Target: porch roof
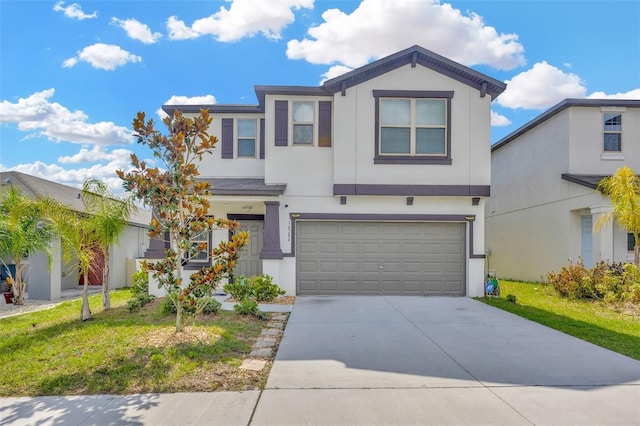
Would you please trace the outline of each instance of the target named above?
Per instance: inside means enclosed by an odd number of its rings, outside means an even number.
[[[282,195],[286,189],[287,184],[266,184],[264,179],[246,178],[200,178],[198,179],[210,183],[210,191],[212,195],[232,195],[255,196],[275,196]]]

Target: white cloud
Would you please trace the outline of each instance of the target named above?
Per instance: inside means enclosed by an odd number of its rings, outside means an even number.
[[[595,92],[589,95],[588,98],[595,99],[633,99],[640,100],[640,88],[637,88],[624,93],[608,94],[604,92],[600,91],[601,92]]]
[[[510,108],[539,109],[545,109],[557,103],[566,98],[583,98],[586,93],[586,88],[578,75],[566,73],[544,61],[535,64],[532,68],[515,76],[511,80],[507,80],[507,89],[496,99],[499,105]]]
[[[440,4],[438,0],[363,0],[358,7],[349,15],[337,9],[330,9],[321,14],[324,22],[307,30],[309,38],[288,41],[287,56],[291,59],[303,59],[315,64],[341,63],[351,67],[359,67],[371,61],[416,44],[465,65],[486,64],[498,69],[512,69],[525,63],[523,46],[519,43],[517,34],[499,34],[494,27],[485,25],[482,17],[474,13],[465,15],[447,3]]]
[[[272,0],[268,2],[251,0],[233,0],[228,9],[223,6],[214,14],[208,17],[196,20],[190,28],[182,21],[173,16],[168,19],[167,24],[169,31],[169,38],[174,40],[189,39],[204,35],[212,35],[219,41],[227,42],[236,41],[246,37],[251,37],[259,33],[270,39],[279,39],[284,28],[296,19],[291,9],[313,8],[314,0]]]
[[[110,152],[107,152],[104,146],[95,145],[90,149],[83,147],[75,155],[58,157],[58,162],[62,164],[75,164],[110,161],[123,164],[119,167],[123,168],[127,166],[129,162],[131,151],[124,149],[115,149]]]
[[[321,84],[322,84],[326,81],[334,78],[344,74],[353,70],[352,68],[342,65],[335,65],[331,67],[330,67],[328,71],[323,74],[322,75],[322,79],[320,83]]]
[[[180,96],[173,95],[168,100],[164,102],[164,105],[212,105],[217,103],[216,97],[212,95],[196,96],[192,97]],[[168,116],[160,107],[156,112],[158,116],[162,119]]]
[[[34,93],[26,98],[20,98],[15,104],[4,99],[0,104],[0,123],[6,124],[11,123],[17,124],[19,130],[31,133],[30,137],[35,136],[43,136],[55,142],[63,141],[82,144],[87,143],[102,145],[116,145],[132,143],[134,139],[130,130],[125,127],[118,126],[112,122],[87,123],[88,116],[80,110],[71,111],[58,103],[49,101],[56,91],[52,88],[44,91]]]
[[[91,167],[72,169],[66,169],[56,164],[48,164],[37,160],[35,163],[12,166],[10,169],[1,167],[2,171],[10,170],[20,172],[52,181],[80,189],[85,181],[90,178],[95,178],[104,181],[112,190],[117,195],[123,194],[122,180],[116,175],[115,170],[122,169],[126,171],[131,170],[131,165],[127,162],[115,161],[111,161],[107,163],[91,165]],[[127,154],[126,159],[130,158]]]
[[[71,67],[75,65],[80,61],[86,62],[92,65],[93,67],[110,71],[118,67],[123,66],[129,62],[140,62],[142,58],[130,53],[116,45],[105,44],[101,43],[97,43],[86,47],[78,53],[77,57],[70,58],[64,61],[63,67]]]
[[[508,126],[512,123],[511,122],[508,118],[500,114],[493,111],[491,111],[491,126],[496,127],[501,127]]]
[[[167,27],[169,35],[169,39],[174,40],[179,40],[192,39],[196,38],[200,36],[197,32],[186,26],[183,21],[179,20],[174,16],[170,16],[167,21]]]
[[[121,20],[114,16],[111,21],[112,24],[117,25],[126,31],[128,37],[146,44],[154,44],[158,39],[162,37],[162,34],[158,32],[152,33],[148,25],[142,23],[134,19]]]
[[[75,66],[78,62],[77,58],[73,57],[65,60],[62,65],[63,67],[68,68]]]
[[[64,1],[59,1],[54,4],[53,10],[59,12],[63,12],[66,17],[73,18],[80,20],[96,18],[99,14],[95,11],[91,14],[86,14],[82,11],[81,7],[78,3],[74,3],[69,6],[63,7]]]

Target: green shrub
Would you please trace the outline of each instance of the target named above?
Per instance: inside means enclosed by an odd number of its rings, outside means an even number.
[[[640,272],[636,266],[630,263],[625,264],[613,264],[610,269],[606,272],[601,282],[596,285],[596,287],[606,302],[625,302],[636,303],[640,302]]]
[[[273,283],[273,278],[265,274],[252,277],[248,279],[243,276],[236,277],[234,281],[224,285],[223,290],[236,300],[243,300],[250,297],[254,298],[257,302],[271,302],[277,297],[286,293],[278,285]]]
[[[508,302],[515,303],[517,302],[517,297],[513,294],[508,294],[506,297],[506,299]]]
[[[234,299],[238,300],[242,300],[248,297],[252,296],[251,291],[250,284],[246,277],[242,275],[235,277],[235,279],[224,285],[223,288],[224,292],[230,295]]]
[[[277,297],[286,293],[286,292],[277,285],[272,282],[274,278],[265,274],[264,274],[250,278],[250,285],[252,294],[258,302],[271,302]]]
[[[132,298],[127,303],[128,310],[132,313],[139,311],[142,307],[155,299],[155,296],[149,294],[148,273],[143,269],[138,269],[133,275],[133,285],[131,288],[131,292]]]
[[[220,311],[222,304],[212,297],[208,297],[208,299],[205,303],[203,298],[191,297],[183,303],[183,314],[186,316],[192,316],[196,314],[198,305],[204,303],[200,311],[201,314],[214,315]],[[161,311],[164,315],[176,315],[176,307],[172,298],[167,296],[162,302]]]
[[[254,316],[259,319],[266,320],[266,316],[263,312],[259,310],[257,300],[248,297],[241,300],[241,301],[234,305],[235,312],[241,315],[250,315]]]
[[[591,269],[586,268],[582,260],[577,263],[569,262],[568,267],[563,267],[558,274],[551,272],[546,276],[558,294],[564,297],[580,299],[587,298],[603,299],[607,302],[614,303],[623,302],[640,303],[640,272],[636,266],[630,263],[613,263],[599,262]]]
[[[586,268],[582,259],[576,263],[570,260],[568,266],[562,266],[560,273],[548,272],[547,279],[560,296],[580,299],[583,298],[593,298],[596,294],[595,289],[595,285],[593,281],[592,272]]]

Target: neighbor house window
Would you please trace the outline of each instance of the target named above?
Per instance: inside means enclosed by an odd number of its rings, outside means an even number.
[[[185,256],[187,257],[187,266],[189,265],[193,266],[200,267],[204,264],[209,263],[210,241],[210,231],[203,231],[192,237],[191,242],[192,248],[197,252],[189,254],[185,252]]]
[[[628,251],[634,251],[635,245],[635,239],[633,233],[628,233],[627,244]]]
[[[621,152],[622,121],[622,115],[619,113],[604,113],[604,151],[613,152]]]
[[[373,91],[376,99],[376,163],[428,163],[451,164],[450,148],[450,103],[453,92],[393,91]]]
[[[312,145],[314,138],[314,102],[310,101],[306,102],[292,102],[293,116],[293,145]]]
[[[255,119],[237,119],[237,147],[238,157],[243,157],[256,158],[256,130],[257,128]]]

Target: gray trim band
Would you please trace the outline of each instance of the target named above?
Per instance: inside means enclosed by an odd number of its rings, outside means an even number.
[[[382,184],[378,185],[374,184],[334,184],[333,189],[333,195],[368,195],[391,196],[490,196],[490,185],[388,185]]]

